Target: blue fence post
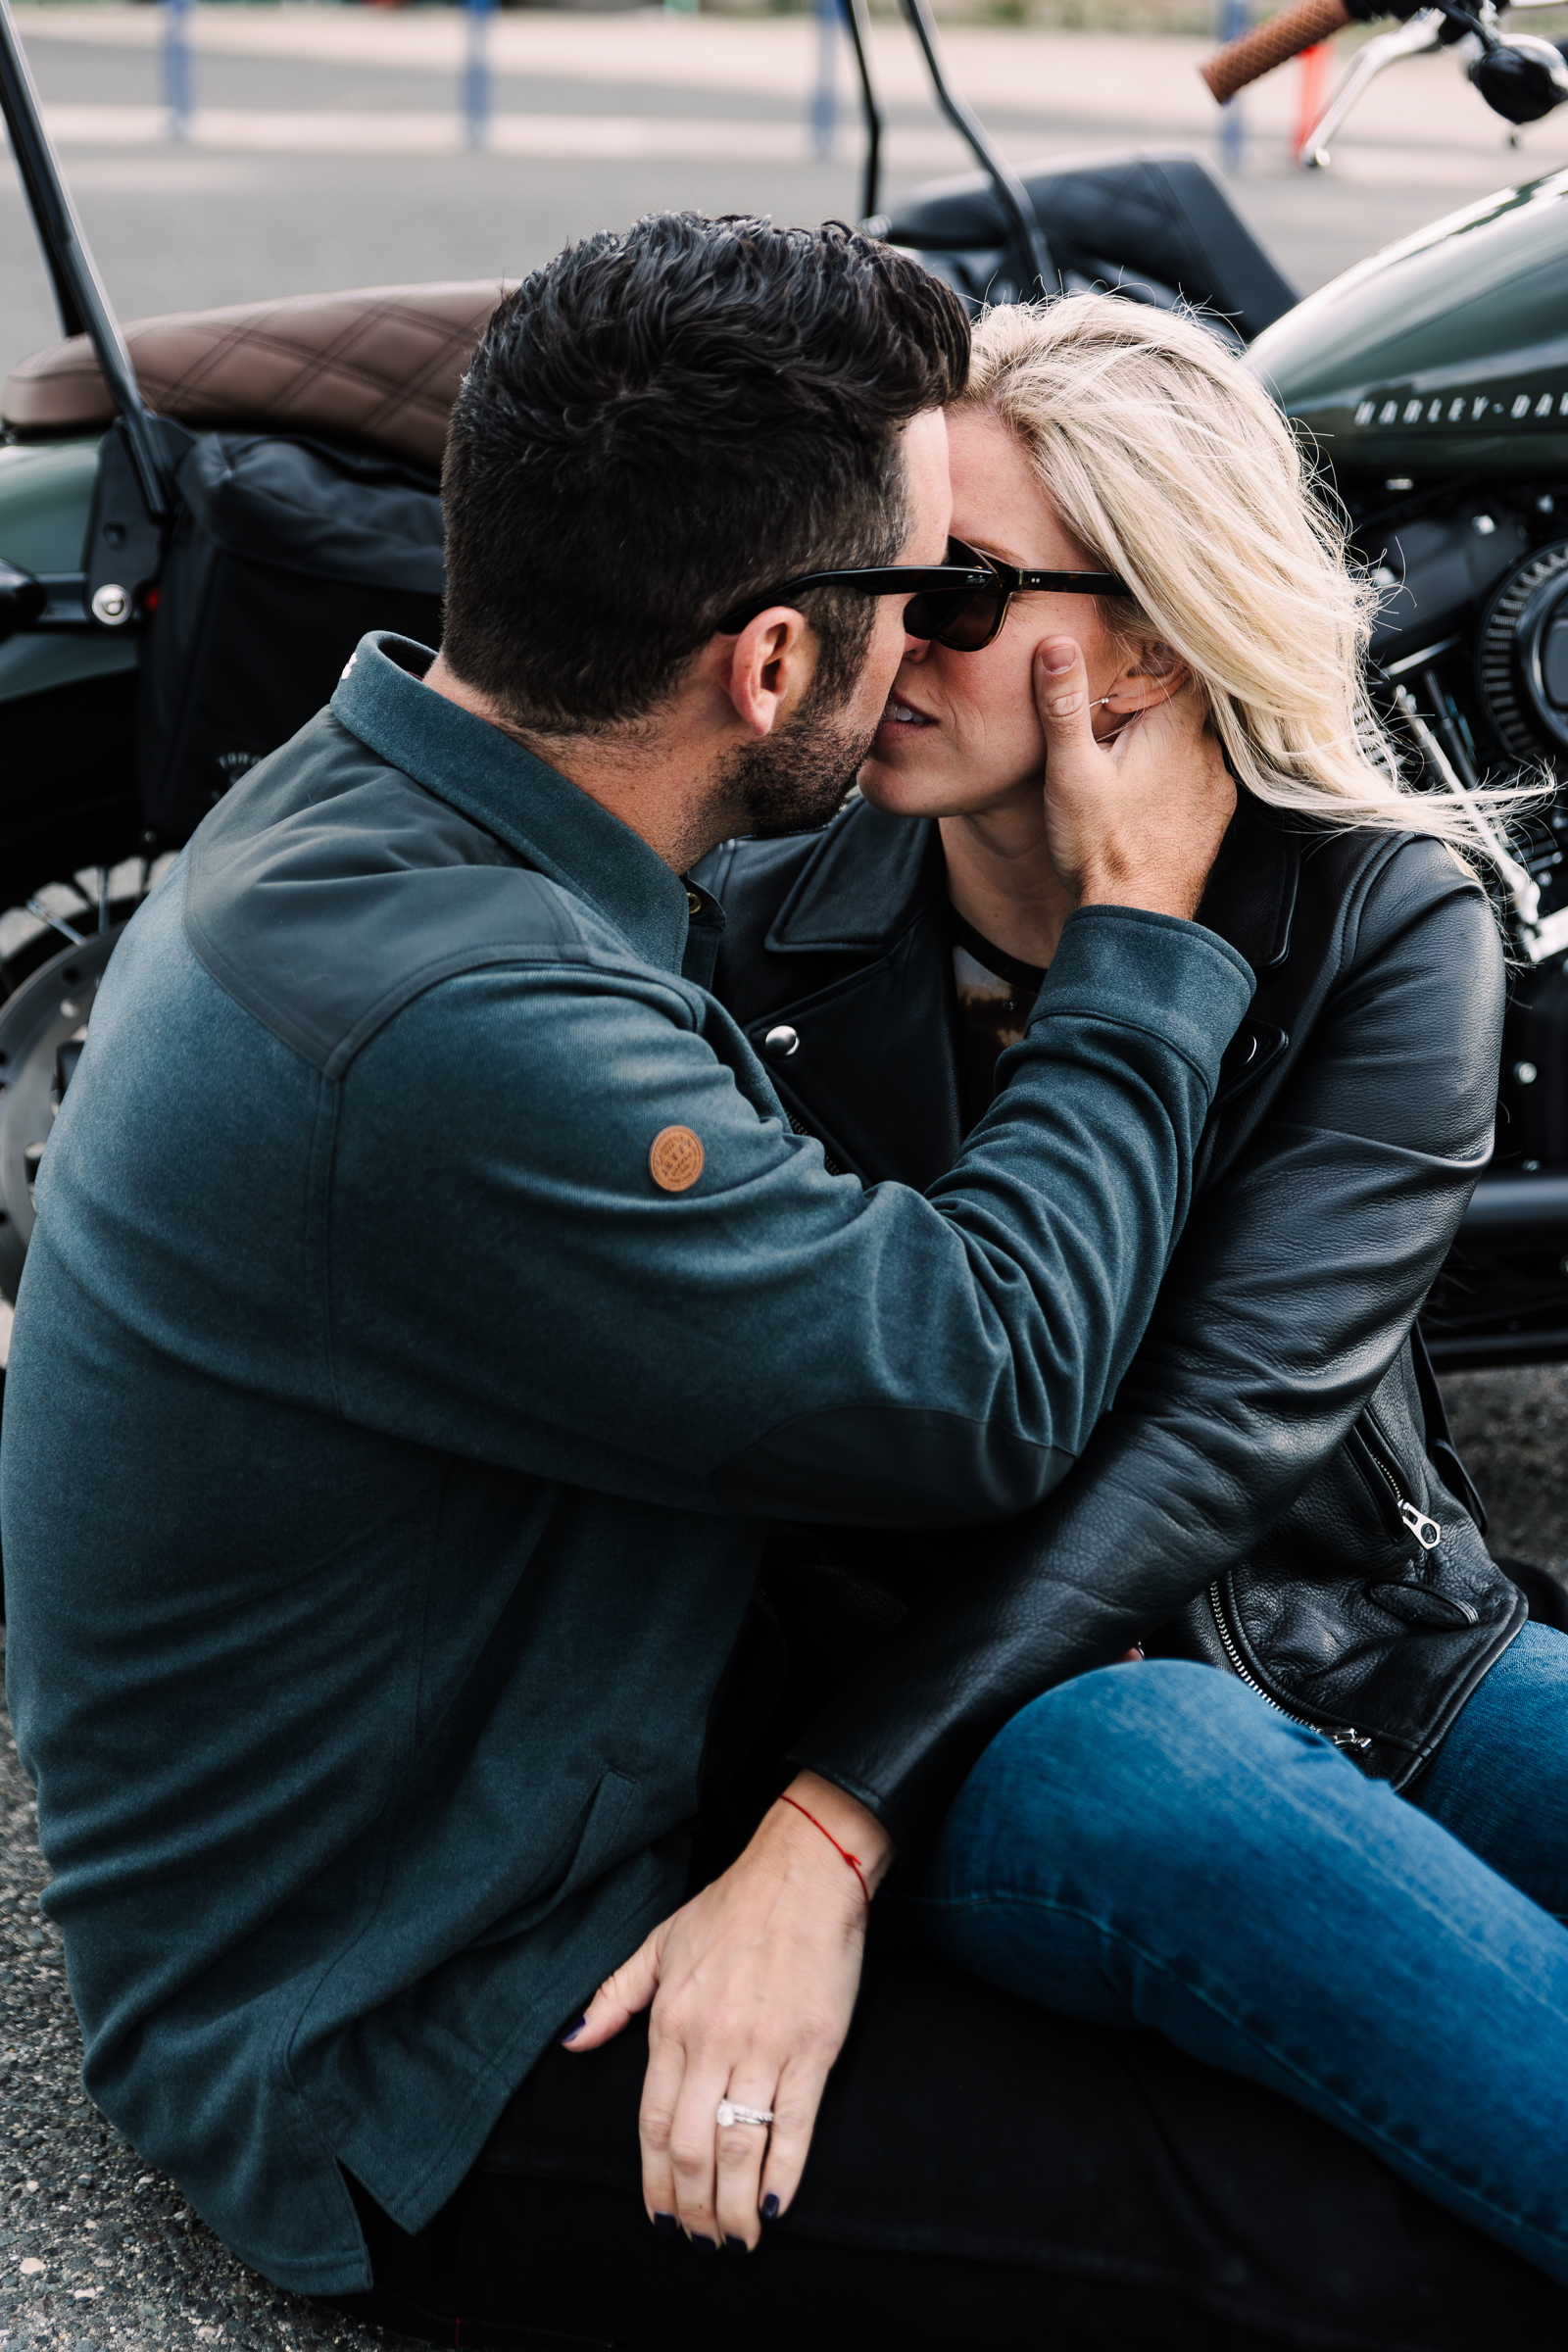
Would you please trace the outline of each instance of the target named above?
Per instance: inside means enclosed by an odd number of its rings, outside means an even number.
[[[1245,123],[1241,98],[1237,95],[1226,101],[1221,111],[1219,137],[1222,165],[1227,172],[1234,173],[1241,172],[1244,158]],[[1250,0],[1219,0],[1219,38],[1223,42],[1234,40],[1250,28],[1251,19]]]
[[[485,147],[492,101],[491,73],[488,51],[489,23],[496,7],[496,0],[466,0],[468,46],[464,84],[465,112],[466,143],[471,150]]]
[[[189,22],[190,0],[166,0],[165,38],[164,54],[166,94],[170,114],[169,134],[172,141],[182,142],[188,139],[192,100],[191,55],[189,41]]]
[[[834,148],[838,119],[837,73],[841,0],[817,0],[816,12],[818,23],[818,66],[810,112],[810,141],[813,155],[822,158],[830,156]]]

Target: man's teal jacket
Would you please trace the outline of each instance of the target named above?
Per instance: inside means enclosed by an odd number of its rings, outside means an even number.
[[[1187,1167],[1251,977],[1234,951],[1197,925],[1111,908],[1073,917],[997,1103],[932,1195],[828,1174],[819,1146],[794,1135],[746,1039],[706,989],[722,915],[570,782],[420,683],[428,653],[386,637],[364,640],[327,710],[219,805],[117,949],[39,1178],[37,1225],[17,1309],[0,1471],[13,1702],[97,2102],[242,2257],[289,2288],[330,2294],[370,2282],[344,2167],[409,2230],[451,2196],[518,2082],[594,1987],[680,1899],[710,1710],[748,1600],[768,1517],[957,1526],[1020,1512],[1068,1469],[1137,1343],[1187,1203]]]

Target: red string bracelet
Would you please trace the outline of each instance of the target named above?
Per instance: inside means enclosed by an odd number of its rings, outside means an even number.
[[[781,1800],[792,1807],[816,1828],[854,1872],[859,1884],[862,1894],[868,1908],[871,1902],[871,1894],[865,1880],[860,1860],[841,1844],[815,1816],[787,1793],[782,1793]]]

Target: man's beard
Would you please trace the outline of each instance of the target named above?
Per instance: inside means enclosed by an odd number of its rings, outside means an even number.
[[[840,713],[813,714],[808,707],[789,729],[739,748],[728,756],[721,770],[721,796],[735,833],[765,838],[824,827],[848,800],[858,771],[873,748],[880,718],[866,728],[852,730]]]

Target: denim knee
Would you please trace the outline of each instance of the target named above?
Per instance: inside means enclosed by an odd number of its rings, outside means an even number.
[[[1188,1879],[1200,1858],[1255,1837],[1262,1790],[1276,1794],[1291,1775],[1315,1774],[1359,1784],[1360,1776],[1327,1741],[1279,1714],[1232,1677],[1192,1661],[1156,1660],[1102,1669],[1075,1679],[1031,1702],[1003,1729],[976,1764],[947,1818],[927,1884],[935,1893],[943,1881],[969,1877],[979,1855],[994,1890],[1006,1884],[1023,1895],[1086,1877],[1101,1881],[1106,1859],[1113,1859],[1117,1879],[1158,1880],[1174,1866]]]

